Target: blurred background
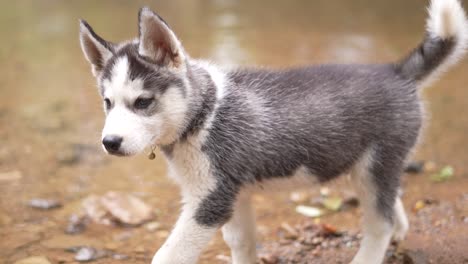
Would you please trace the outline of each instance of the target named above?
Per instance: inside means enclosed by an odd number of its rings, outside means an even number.
[[[166,237],[179,213],[179,196],[177,187],[167,179],[164,159],[160,153],[154,161],[148,160],[145,155],[129,158],[106,157],[100,146],[100,134],[104,119],[101,100],[89,67],[82,54],[78,39],[78,18],[86,19],[100,36],[114,42],[136,37],[137,31],[137,12],[140,7],[147,5],[164,17],[181,40],[191,57],[208,59],[219,64],[256,65],[282,67],[320,63],[363,63],[396,61],[418,45],[424,35],[427,1],[415,0],[338,0],[250,1],[246,0],[72,1],[11,1],[1,0],[0,5],[0,201],[0,263],[72,263],[85,260],[95,263],[147,263]],[[411,224],[410,236],[401,246],[389,249],[387,263],[468,263],[468,257],[468,113],[468,61],[464,59],[440,80],[424,91],[430,121],[414,157],[410,173],[403,176],[404,202]],[[359,210],[345,181],[338,181],[326,186],[294,192],[278,192],[255,195],[258,226],[258,250],[262,263],[347,263],[357,249]],[[201,263],[228,263],[229,251],[218,235],[202,256]],[[114,212],[122,200],[133,209],[140,206],[151,211],[151,217],[128,223]],[[303,232],[324,225],[340,239],[323,238],[326,243],[304,244]],[[101,208],[89,208],[90,201],[101,201],[112,200]],[[301,214],[298,206],[316,209],[315,214]],[[20,262],[32,257],[35,262]]]

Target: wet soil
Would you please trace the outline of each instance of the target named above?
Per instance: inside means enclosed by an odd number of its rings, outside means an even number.
[[[82,56],[78,41],[78,18],[85,18],[107,39],[116,41],[133,37],[137,33],[136,14],[143,1],[20,1],[0,2],[0,29],[5,37],[0,46],[0,190],[0,263],[11,263],[29,256],[45,256],[53,263],[75,263],[74,256],[67,248],[85,245],[128,256],[118,260],[109,255],[93,263],[147,263],[168,234],[179,212],[178,189],[166,177],[165,163],[160,154],[153,162],[143,155],[125,159],[105,156],[98,145],[103,121],[102,107],[89,67]],[[256,64],[277,67],[329,62],[379,62],[399,59],[422,39],[425,15],[424,2],[402,0],[392,1],[378,0],[340,1],[302,0],[293,2],[274,0],[267,3],[250,1],[176,1],[156,1],[151,4],[171,25],[193,57],[205,57],[222,64]],[[387,261],[391,263],[468,263],[468,116],[465,112],[468,106],[466,83],[467,59],[424,92],[430,121],[413,159],[434,161],[438,170],[447,164],[454,168],[454,177],[445,182],[435,183],[430,180],[432,172],[403,176],[404,195],[403,200],[411,222],[409,237],[400,245],[389,250]],[[258,252],[264,255],[280,250],[299,263],[347,263],[357,249],[357,245],[322,248],[318,254],[311,255],[308,250],[294,251],[295,242],[275,247],[281,239],[280,224],[285,223],[294,226],[311,220],[296,213],[287,191],[279,191],[272,194],[255,195],[258,226]],[[70,215],[78,211],[84,198],[91,194],[101,195],[111,190],[134,194],[155,208],[159,228],[149,231],[147,227],[106,226],[90,223],[82,233],[71,235],[65,233]],[[332,225],[343,231],[357,233],[360,212],[358,208],[321,217],[320,222]],[[228,250],[218,234],[203,254],[200,263],[225,263]],[[33,209],[27,204],[33,198],[56,199],[63,206],[46,210]],[[340,193],[349,191],[345,179],[330,184],[330,188]],[[437,201],[419,210],[412,209],[418,202],[427,199]],[[312,196],[319,194],[318,187],[309,189]]]

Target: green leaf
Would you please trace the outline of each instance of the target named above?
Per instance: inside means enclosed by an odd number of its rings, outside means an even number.
[[[430,179],[434,182],[443,182],[448,180],[452,178],[454,174],[454,170],[452,166],[444,166],[437,174],[433,174]]]
[[[337,211],[341,209],[343,202],[342,198],[338,197],[327,197],[329,198],[325,198],[322,202],[322,205],[327,209],[331,211]]]

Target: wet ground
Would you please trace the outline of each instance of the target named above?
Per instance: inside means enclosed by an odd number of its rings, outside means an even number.
[[[178,190],[165,176],[165,164],[160,155],[154,162],[142,155],[128,160],[105,156],[98,145],[103,121],[101,105],[89,67],[82,56],[78,41],[78,17],[86,18],[104,38],[116,41],[133,37],[137,31],[137,11],[144,1],[1,1],[0,6],[0,30],[3,36],[0,48],[0,167],[0,251],[0,263],[11,263],[29,256],[46,256],[52,263],[73,263],[74,254],[66,251],[69,247],[85,245],[111,250],[129,257],[125,260],[102,258],[94,263],[147,263],[167,235],[179,211]],[[328,0],[272,1],[265,2],[223,0],[203,1],[177,1],[154,1],[150,6],[167,19],[192,56],[208,58],[219,63],[268,65],[276,67],[328,62],[379,62],[398,59],[422,40],[425,14],[424,1],[406,1],[365,0],[349,1]],[[448,165],[454,168],[453,178],[441,183],[431,181],[432,172],[403,176],[404,203],[411,221],[411,231],[405,243],[389,251],[389,262],[405,262],[391,255],[393,251],[404,252],[415,263],[468,263],[468,257],[468,114],[468,92],[466,88],[468,64],[467,59],[424,92],[431,119],[414,159],[434,162],[436,171]],[[83,199],[91,194],[102,194],[110,190],[132,193],[156,209],[156,220],[162,226],[149,232],[147,227],[117,227],[89,224],[83,234],[69,235],[64,233],[70,215],[79,211]],[[296,203],[290,202],[290,192],[274,192],[255,196],[258,224],[259,252],[268,255],[282,238],[281,223],[287,223],[292,226],[311,220],[295,212]],[[299,263],[347,263],[357,249],[355,245],[323,248],[314,256],[291,250],[297,243],[283,244]],[[319,221],[348,232],[358,232],[358,208],[321,217]],[[224,263],[229,252],[218,235],[203,255],[201,263]],[[60,208],[43,211],[30,208],[27,203],[32,198],[49,198],[58,200],[64,205]],[[345,182],[339,181],[329,186],[339,194],[348,192]],[[309,191],[311,197],[318,196],[318,187]],[[433,201],[420,209],[421,200]]]

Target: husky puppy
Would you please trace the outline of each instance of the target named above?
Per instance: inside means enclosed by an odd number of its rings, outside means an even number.
[[[158,145],[167,159],[171,176],[182,190],[183,206],[181,215],[168,239],[156,253],[152,264],[195,263],[204,248],[220,227],[231,250],[233,264],[248,264],[256,261],[254,216],[250,199],[251,193],[274,182],[291,180],[302,185],[328,181],[344,174],[350,173],[361,202],[363,213],[363,238],[359,249],[351,263],[382,263],[391,239],[402,240],[408,229],[408,221],[398,194],[402,170],[406,159],[418,140],[424,119],[423,106],[420,97],[421,87],[457,61],[463,55],[467,41],[467,24],[464,11],[458,0],[431,0],[425,38],[419,46],[403,59],[395,63],[364,65],[323,65],[286,69],[232,68],[228,69],[190,58],[174,33],[163,19],[146,7],[139,11],[139,37],[132,41],[116,44],[103,40],[84,20],[80,24],[81,47],[97,81],[107,117],[102,134],[102,145],[109,154],[121,156],[135,155],[151,145]]]

